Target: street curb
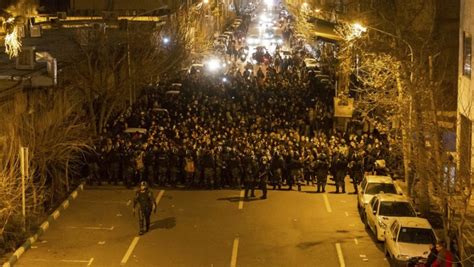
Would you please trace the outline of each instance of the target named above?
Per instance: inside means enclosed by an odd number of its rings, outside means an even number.
[[[49,227],[50,223],[58,219],[62,211],[63,211],[69,207],[71,201],[77,198],[79,190],[82,191],[84,190],[84,183],[81,183],[69,196],[66,200],[64,200],[58,208],[51,214],[48,217],[40,226],[39,230],[34,235],[30,237],[14,252],[12,256],[10,256],[9,260],[3,264],[3,267],[11,267],[16,263],[23,253],[27,251],[36,241]]]

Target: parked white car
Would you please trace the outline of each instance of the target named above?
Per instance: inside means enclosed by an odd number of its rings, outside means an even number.
[[[416,217],[417,215],[416,211],[405,196],[394,194],[376,194],[365,208],[364,222],[367,227],[372,230],[378,241],[385,241],[385,231],[388,225],[391,225],[395,218],[406,217]]]
[[[396,218],[386,231],[385,246],[385,255],[397,263],[405,262],[413,257],[420,257],[427,258],[430,251],[429,245],[436,243],[437,239],[432,227],[426,218],[415,217],[413,218]]]
[[[381,193],[385,193],[400,194],[397,190],[391,177],[389,176],[365,175],[361,182],[358,186],[358,191],[357,204],[359,212],[362,216],[365,206],[367,205],[374,195]]]

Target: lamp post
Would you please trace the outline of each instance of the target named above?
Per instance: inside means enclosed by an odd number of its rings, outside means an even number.
[[[127,58],[129,85],[129,103],[131,107],[133,105],[134,95],[134,90],[132,82],[132,72],[131,63],[130,42],[130,38],[129,27],[130,23],[128,22],[132,21],[138,17],[151,13],[160,9],[162,8],[154,8],[156,9],[149,10],[145,12],[138,14],[134,15],[131,19],[127,20],[126,30],[127,44]],[[163,38],[163,43],[166,45],[170,41],[168,37]]]

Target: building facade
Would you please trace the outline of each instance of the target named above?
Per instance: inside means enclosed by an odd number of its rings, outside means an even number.
[[[464,181],[463,188],[472,188],[474,184],[474,179],[472,178],[473,168],[473,155],[472,151],[473,139],[473,132],[472,122],[474,118],[474,97],[473,93],[474,85],[472,78],[472,67],[473,63],[472,54],[473,46],[472,37],[474,34],[474,0],[460,0],[460,7],[459,47],[458,70],[458,90],[457,113],[457,158],[458,176]],[[461,236],[457,238],[463,239],[463,258],[474,253],[474,201],[471,196],[470,204],[467,209],[466,222],[461,232]],[[465,265],[474,264],[474,260],[469,257]]]

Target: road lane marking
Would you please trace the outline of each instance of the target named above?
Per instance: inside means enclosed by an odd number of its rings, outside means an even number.
[[[92,258],[89,260],[76,260],[62,259],[58,260],[44,259],[34,258],[36,259],[27,259],[24,261],[29,262],[27,261],[39,262],[56,262],[73,263],[85,263],[89,264],[86,266],[90,266],[89,263],[91,264],[94,258]]]
[[[105,230],[112,231],[114,228],[114,226],[108,227],[94,227],[90,226],[90,227],[85,226],[85,227],[72,226],[68,226],[67,228],[72,229],[77,229],[94,230]]]
[[[160,201],[165,191],[166,190],[160,190],[160,191],[155,201],[155,202],[157,206]]]
[[[131,206],[130,205],[132,201],[133,200],[128,200],[126,204],[127,206]]]
[[[91,266],[93,261],[94,261],[94,258],[91,258],[89,261],[87,266]]]
[[[359,242],[358,242],[357,238],[354,238],[354,241],[357,246]]]
[[[327,211],[327,212],[331,213],[332,211],[329,201],[328,196],[327,198],[327,193],[324,193],[323,196],[325,204]]]
[[[79,202],[93,203],[100,204],[127,204],[127,202],[123,201],[101,201],[91,200],[81,199],[76,200]],[[130,199],[129,201],[131,201]]]
[[[244,201],[243,203],[244,197],[244,190],[241,190],[240,195],[239,205],[238,208],[239,210],[243,209],[243,207]]]
[[[346,210],[345,214],[348,218],[349,215],[348,212]]]
[[[239,242],[239,238],[235,238],[233,242],[232,254],[231,259],[230,267],[236,267],[237,259],[238,248]]]
[[[138,242],[140,238],[139,236],[136,236],[132,241],[129,247],[121,261],[121,265],[125,265],[127,262],[130,256]]]
[[[336,249],[338,256],[340,267],[345,267],[345,263],[344,258],[341,247],[340,243],[336,243]]]

